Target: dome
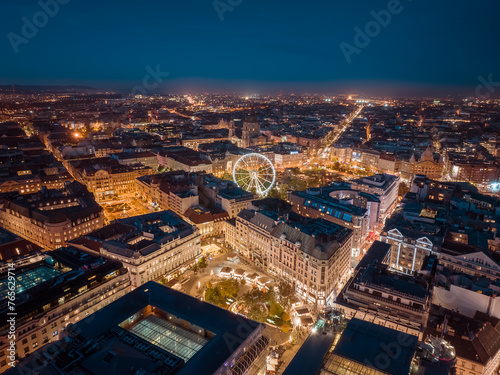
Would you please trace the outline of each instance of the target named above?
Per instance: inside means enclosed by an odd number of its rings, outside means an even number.
[[[434,160],[434,156],[432,151],[431,150],[429,145],[426,150],[423,153],[421,157],[422,162],[423,161],[428,160],[428,161],[432,161]]]

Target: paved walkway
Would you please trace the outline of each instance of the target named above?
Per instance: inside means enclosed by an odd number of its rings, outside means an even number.
[[[213,283],[225,279],[217,276],[223,267],[231,267],[233,270],[237,268],[245,269],[246,273],[251,273],[255,272],[263,276],[268,276],[274,280],[275,278],[260,268],[249,261],[241,258],[235,261],[227,261],[228,251],[221,254],[213,257],[212,260],[207,259],[208,264],[207,268],[199,271],[190,277],[188,281],[183,284],[181,291],[196,297],[200,299],[204,292],[207,288],[207,284],[210,280]],[[297,344],[290,344],[291,332],[285,333],[279,328],[266,324],[266,328],[264,334],[270,338],[270,346],[279,345],[283,345],[286,349],[281,358],[283,363],[277,373],[281,374],[296,354],[307,337],[309,333],[303,328],[297,337]],[[239,296],[251,289],[250,285],[244,285],[240,287]],[[312,306],[309,306],[312,312]]]

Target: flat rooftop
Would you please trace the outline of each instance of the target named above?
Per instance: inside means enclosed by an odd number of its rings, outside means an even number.
[[[224,189],[223,189],[218,192],[218,195],[226,199],[244,200],[249,199],[254,199],[254,194],[253,194],[242,189],[238,187],[232,187]]]
[[[360,272],[355,279],[355,283],[365,283],[369,284],[390,290],[393,292],[397,292],[425,300],[429,295],[428,290],[423,286],[415,282],[415,280],[412,276],[408,276],[389,271],[385,265],[373,264],[368,266],[365,270]]]
[[[385,257],[389,252],[391,248],[390,244],[375,240],[359,263],[356,268],[358,270],[366,267],[372,264],[376,261],[379,263],[382,263]]]

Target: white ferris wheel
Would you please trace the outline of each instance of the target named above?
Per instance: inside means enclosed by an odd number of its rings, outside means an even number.
[[[233,170],[233,180],[238,186],[247,191],[255,193],[261,196],[266,196],[274,185],[276,177],[275,169],[271,161],[263,155],[256,153],[251,153],[243,156],[235,163]]]

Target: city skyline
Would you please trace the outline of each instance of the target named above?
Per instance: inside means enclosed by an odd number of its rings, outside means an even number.
[[[199,1],[182,3],[154,2],[148,7],[140,7],[131,2],[81,3],[65,0],[36,1],[5,1],[0,6],[9,17],[3,22],[1,48],[5,51],[0,76],[0,85],[82,85],[105,89],[132,90],[151,69],[158,73],[152,91],[161,93],[191,91],[236,91],[249,93],[287,92],[352,93],[392,96],[473,95],[482,78],[496,88],[500,75],[497,63],[500,57],[497,34],[490,31],[500,5],[490,0],[475,3],[443,1],[438,4],[428,1],[395,0],[374,2],[361,1],[339,4],[320,2],[306,7],[300,2],[253,2],[231,0]]]
[[[500,9],[499,0],[459,1],[404,0],[300,1],[228,0],[148,1],[0,0],[0,48],[3,53],[0,62],[0,374],[97,375],[500,375],[500,53],[496,19]]]

